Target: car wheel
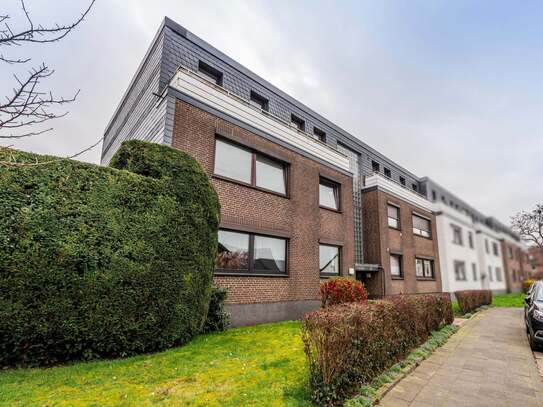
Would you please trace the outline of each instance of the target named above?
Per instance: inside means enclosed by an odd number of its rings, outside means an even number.
[[[529,334],[528,333],[528,338],[530,347],[532,351],[535,351],[539,349],[539,347],[537,343],[535,341],[533,336]]]

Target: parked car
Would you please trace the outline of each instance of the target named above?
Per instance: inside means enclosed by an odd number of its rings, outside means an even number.
[[[525,298],[525,304],[524,309],[526,329],[531,349],[533,350],[537,349],[543,345],[543,281],[538,281],[531,285]]]

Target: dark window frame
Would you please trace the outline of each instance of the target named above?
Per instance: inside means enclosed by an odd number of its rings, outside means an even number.
[[[249,254],[247,271],[237,271],[234,269],[226,269],[214,268],[214,275],[221,276],[234,276],[281,277],[289,277],[289,262],[290,238],[282,236],[271,235],[264,233],[259,233],[251,232],[229,228],[219,228],[219,230],[227,231],[247,235],[249,236],[249,243],[248,248]],[[254,242],[255,236],[271,238],[285,241],[285,271],[276,273],[257,271],[254,268]]]
[[[436,281],[435,263],[434,259],[427,258],[423,257],[415,257],[415,275],[417,280]],[[417,265],[417,260],[421,260],[422,261],[423,269],[423,276],[418,276],[417,274],[416,263]],[[425,274],[425,268],[424,263],[429,263],[431,267],[432,276],[430,277],[426,277]]]
[[[326,143],[326,132],[316,127],[313,127],[313,133],[321,142]]]
[[[412,231],[413,235],[419,237],[431,240],[433,240],[432,225],[432,220],[429,218],[418,214],[414,212],[412,214]],[[429,224],[428,237],[423,234],[418,232],[418,230],[423,230],[421,229],[415,228],[414,221],[415,216],[416,217],[426,220]]]
[[[470,250],[475,248],[474,242],[474,238],[473,233],[472,231],[468,231],[468,242]]]
[[[452,243],[460,246],[464,246],[462,228],[459,226],[451,223],[450,225],[452,229],[453,233],[453,239]]]
[[[372,167],[372,172],[380,173],[380,164],[377,162],[373,160],[372,161],[371,163]]]
[[[305,124],[306,124],[305,120],[304,120],[296,115],[291,113],[291,123],[294,123],[294,126],[300,131],[305,132]]]
[[[320,278],[331,278],[341,276],[342,264],[342,246],[332,244],[324,243],[319,242],[319,274]],[[322,246],[333,247],[338,249],[338,273],[324,273],[320,271],[320,247]]]
[[[404,278],[404,260],[403,255],[399,253],[391,252],[389,256],[390,275],[392,280],[403,280]],[[393,256],[397,258],[398,258],[399,262],[400,272],[400,276],[392,274],[392,269],[391,260],[390,260]]]
[[[399,180],[401,185],[405,187],[406,185],[406,181],[405,177],[401,176],[400,175]]]
[[[389,228],[396,230],[401,230],[401,210],[400,206],[391,202],[387,202],[387,224]],[[397,226],[395,227],[390,225],[389,219],[390,220],[395,218],[391,218],[388,213],[388,208],[389,206],[393,207],[397,209],[397,214],[398,218],[394,220],[398,221],[397,222]]]
[[[223,78],[224,76],[223,72],[222,72],[203,61],[199,59],[198,66],[198,72],[203,74],[204,75],[206,80],[210,80],[209,76],[210,77],[215,79],[215,84],[222,87],[223,85]]]
[[[319,177],[319,189],[318,200],[319,208],[337,212],[341,212],[342,210],[341,187],[341,183],[335,181],[325,177],[321,175]],[[336,202],[337,208],[330,207],[325,205],[321,204],[320,199],[320,186],[321,184],[328,187],[332,188],[334,191],[334,195]]]
[[[275,157],[273,157],[260,151],[227,138],[216,134],[215,138],[213,156],[213,177],[261,191],[290,199],[290,187],[289,183],[290,179],[290,164]],[[249,183],[217,173],[216,170],[216,159],[217,157],[216,148],[218,140],[236,147],[251,153],[251,182]],[[257,156],[260,156],[277,163],[283,166],[283,180],[285,187],[285,194],[270,189],[259,186],[256,183],[256,164]]]
[[[455,281],[467,281],[467,274],[466,265],[465,261],[458,260],[454,260],[453,268],[454,268]],[[460,270],[456,268],[459,267],[461,266],[462,272],[462,278],[459,278],[459,273],[456,272]]]
[[[255,103],[259,104],[261,110],[267,112],[269,112],[269,100],[256,92],[252,90],[250,92],[250,101],[257,102]]]
[[[384,167],[384,175],[388,178],[392,178],[392,174],[390,169],[386,167]]]

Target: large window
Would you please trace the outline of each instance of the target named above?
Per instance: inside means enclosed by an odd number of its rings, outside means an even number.
[[[324,276],[332,276],[340,274],[340,248],[336,246],[320,244],[319,247],[319,260],[320,265],[319,266],[320,274]]]
[[[400,210],[397,206],[389,204],[387,206],[388,222],[388,226],[392,228],[399,229],[400,229]]]
[[[417,235],[429,238],[431,237],[431,224],[430,220],[414,214],[412,217],[413,225],[413,233]]]
[[[216,271],[226,273],[251,274],[286,274],[287,239],[252,234],[227,230],[220,230],[218,236],[218,252],[215,263]]]
[[[319,206],[335,210],[340,210],[340,186],[339,184],[324,178],[320,178],[319,187]]]
[[[434,277],[434,264],[433,260],[429,259],[416,258],[416,277],[419,278],[426,278],[433,279]]]
[[[391,254],[390,257],[390,271],[392,278],[402,278],[403,276],[402,263],[402,257],[399,255],[395,254]]]
[[[233,143],[220,139],[216,139],[215,164],[215,174],[221,176],[281,194],[286,196],[286,165],[280,161],[274,160]]]
[[[461,261],[456,261],[455,259],[454,264],[455,279],[458,281],[465,281],[467,280],[465,262]]]
[[[453,233],[453,242],[454,244],[463,245],[462,229],[458,226],[451,224],[452,229]]]

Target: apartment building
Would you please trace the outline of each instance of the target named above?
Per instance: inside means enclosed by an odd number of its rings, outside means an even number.
[[[526,246],[514,232],[494,218],[486,216],[432,180],[426,177],[421,180],[422,190],[434,204],[438,234],[443,290],[449,292],[460,290],[479,289],[490,289],[497,293],[508,292],[519,292],[522,288],[522,281],[527,278],[528,260]]]
[[[366,282],[372,296],[378,297],[391,294],[441,291],[440,267],[435,219],[430,202],[421,192],[421,179],[241,65],[170,19],[165,18],[144,58],[105,131],[101,163],[106,165],[123,141],[133,138],[170,145],[194,156],[208,173],[221,201],[221,219],[215,283],[228,289],[228,307],[232,313],[234,326],[299,317],[304,313],[319,306],[319,283],[330,276],[350,275]]]

